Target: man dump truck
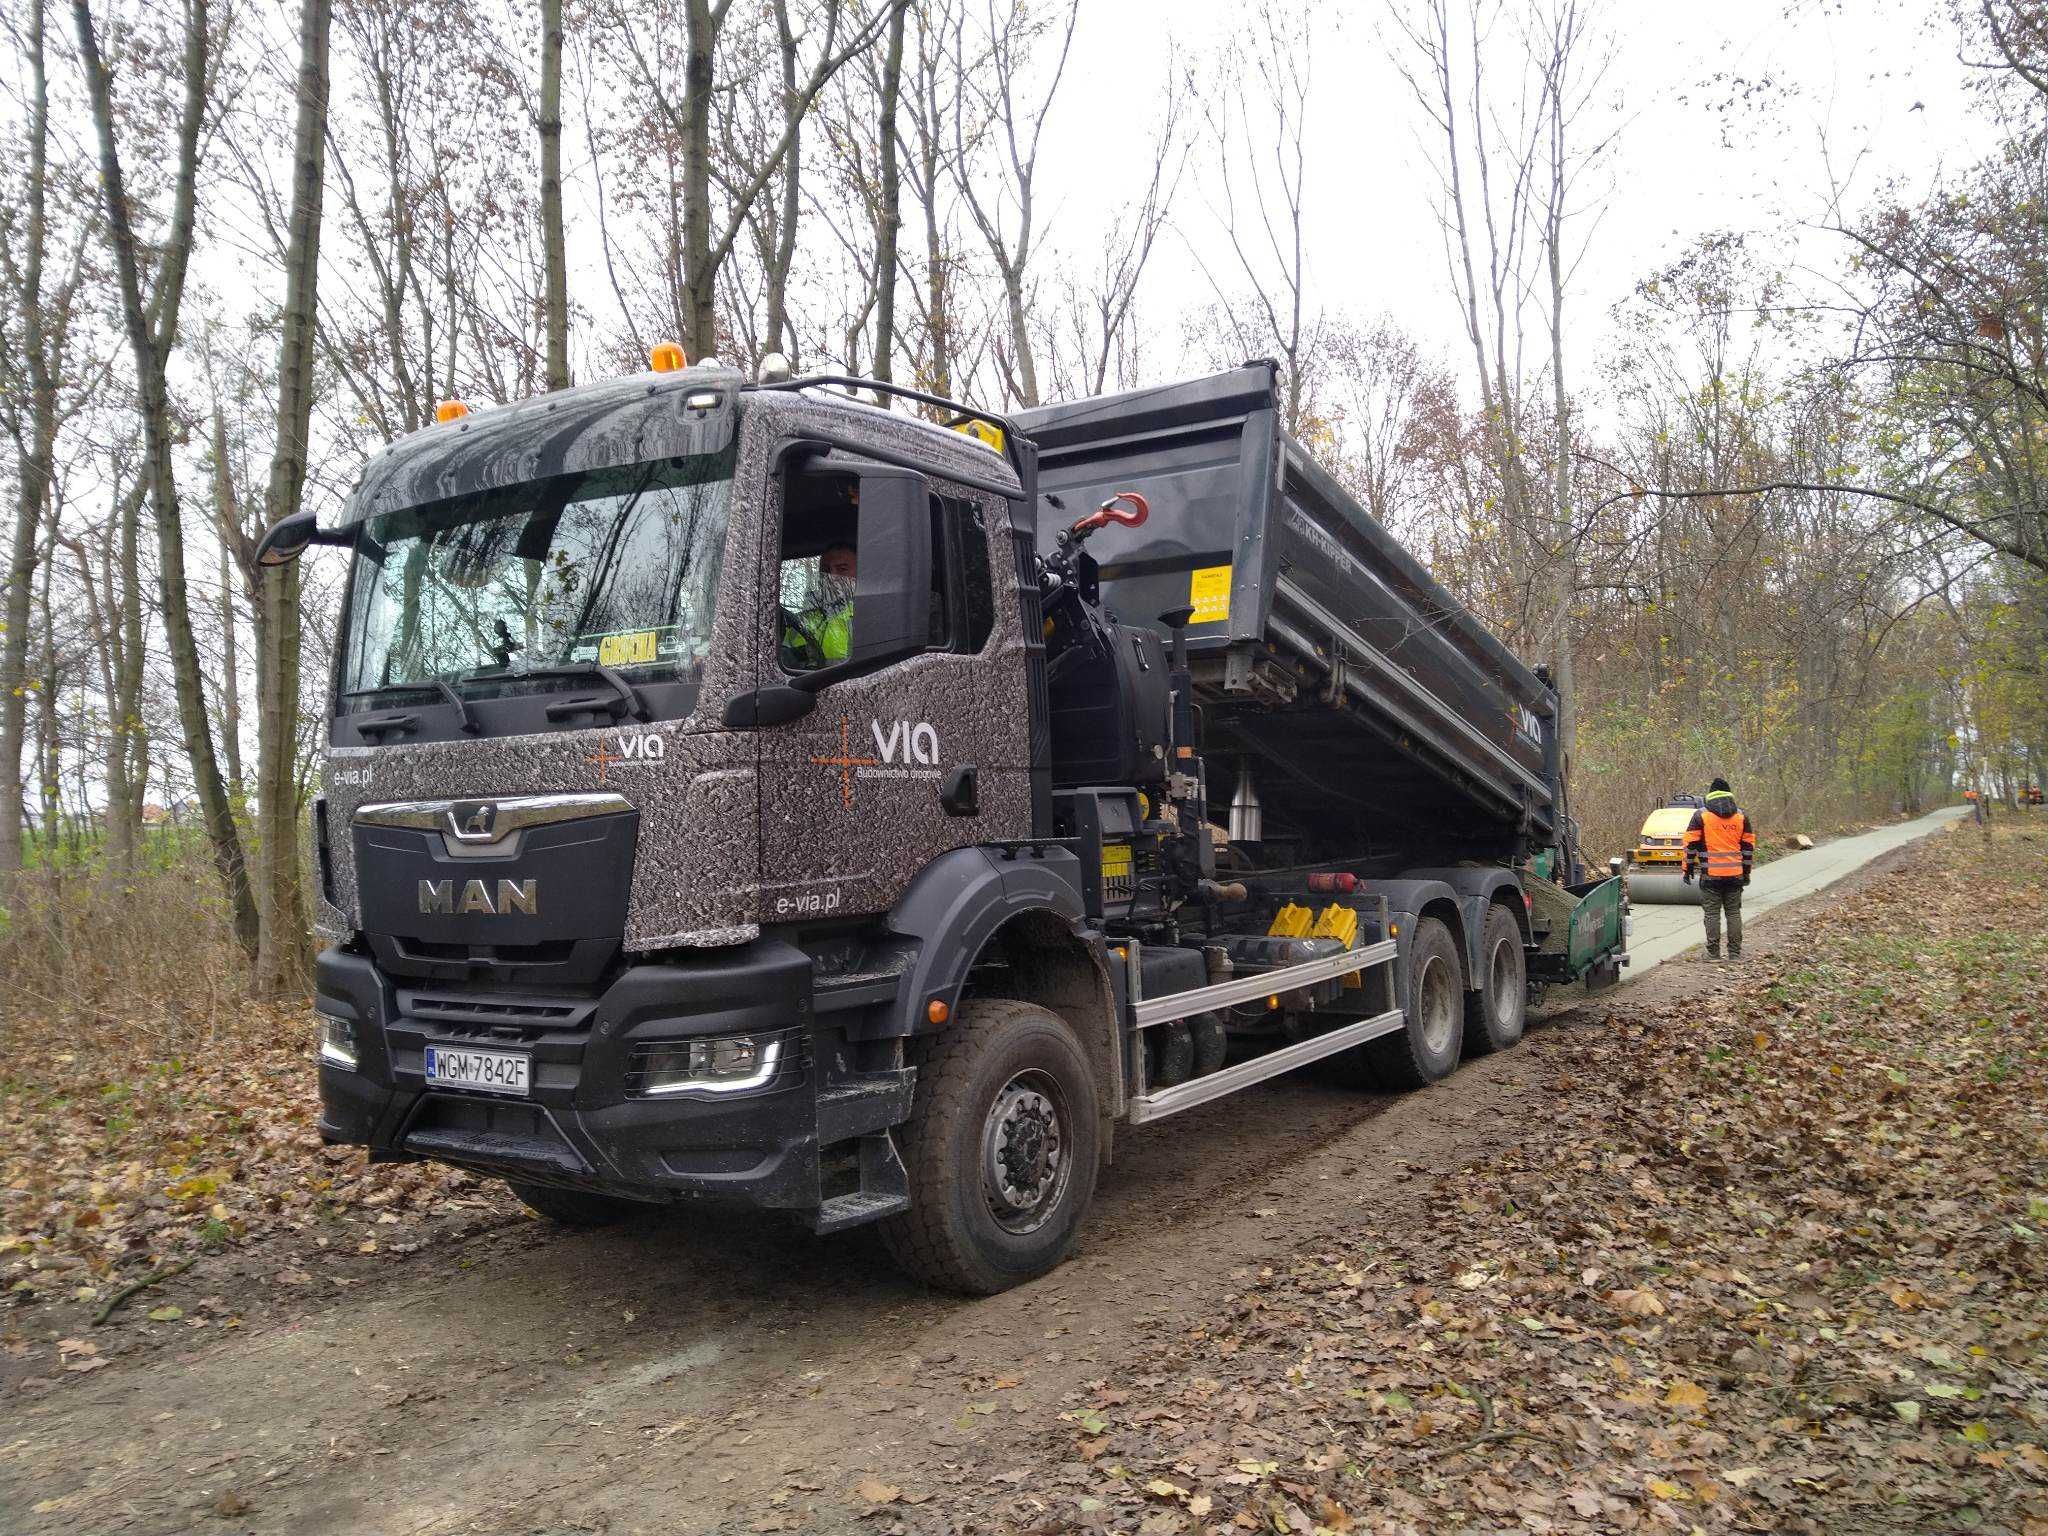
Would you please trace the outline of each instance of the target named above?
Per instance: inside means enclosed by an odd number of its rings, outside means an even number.
[[[1273,365],[1005,417],[867,379],[757,381],[662,350],[649,373],[447,418],[376,455],[333,526],[301,514],[265,536],[271,563],[321,541],[352,551],[315,831],[323,950],[316,980],[321,1136],[385,1160],[433,1159],[504,1179],[533,1210],[570,1223],[608,1221],[646,1205],[719,1200],[794,1212],[820,1233],[876,1221],[897,1260],[936,1285],[985,1294],[1047,1271],[1070,1250],[1120,1123],[1145,1125],[1318,1060],[1355,1080],[1418,1087],[1520,1037],[1532,987],[1613,981],[1626,957],[1620,881],[1582,879],[1553,736],[1557,700],[1280,429]],[[925,405],[965,431],[855,401],[851,389]]]

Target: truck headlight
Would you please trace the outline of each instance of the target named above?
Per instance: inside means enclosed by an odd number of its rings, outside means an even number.
[[[358,1068],[358,1053],[354,1021],[319,1012],[316,1016],[319,1030],[318,1058],[324,1064],[351,1071]]]
[[[793,1030],[648,1043],[637,1047],[628,1086],[640,1096],[689,1096],[716,1097],[766,1091],[794,1078],[800,1069],[800,1050]]]

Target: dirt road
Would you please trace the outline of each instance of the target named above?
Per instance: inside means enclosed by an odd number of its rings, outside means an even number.
[[[1810,850],[1785,854],[1759,866],[1744,896],[1744,918],[1754,918],[1781,905],[1822,890],[1857,871],[1882,854],[1911,843],[1968,814],[1964,807],[1947,807],[1915,819],[1832,840]],[[1636,975],[1701,943],[1703,929],[1698,906],[1636,906],[1630,968]]]
[[[1356,1095],[1297,1076],[1121,1139],[1077,1259],[1043,1281],[983,1302],[934,1296],[897,1277],[865,1234],[825,1240],[759,1221],[681,1218],[629,1230],[569,1235],[530,1222],[486,1232],[331,1290],[296,1315],[277,1316],[178,1356],[163,1350],[10,1402],[0,1434],[0,1528],[20,1532],[295,1531],[391,1532],[876,1530],[858,1484],[879,1477],[913,1501],[986,1462],[1024,1425],[1056,1421],[1063,1398],[1226,1289],[1265,1253],[1341,1223],[1357,1208],[1428,1222],[1425,1175],[1485,1154],[1530,1113],[1545,1046],[1612,1003],[1560,1013],[1519,1051],[1469,1064],[1445,1086],[1407,1097]],[[1638,985],[1644,994],[1683,991],[1705,971],[1677,965]]]

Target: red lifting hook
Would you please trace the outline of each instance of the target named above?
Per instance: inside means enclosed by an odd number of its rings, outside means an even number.
[[[1106,500],[1095,511],[1079,520],[1072,526],[1071,533],[1080,534],[1101,528],[1112,522],[1131,527],[1141,526],[1149,517],[1149,504],[1146,497],[1136,491],[1121,491]],[[1118,503],[1130,503],[1130,510],[1116,511]]]

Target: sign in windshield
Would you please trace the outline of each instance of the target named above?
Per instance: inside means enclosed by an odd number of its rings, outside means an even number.
[[[360,692],[416,684],[506,681],[543,668],[591,663],[633,672],[646,680],[694,680],[711,643],[717,582],[725,539],[733,457],[729,451],[564,475],[371,517],[357,542],[343,692]]]

